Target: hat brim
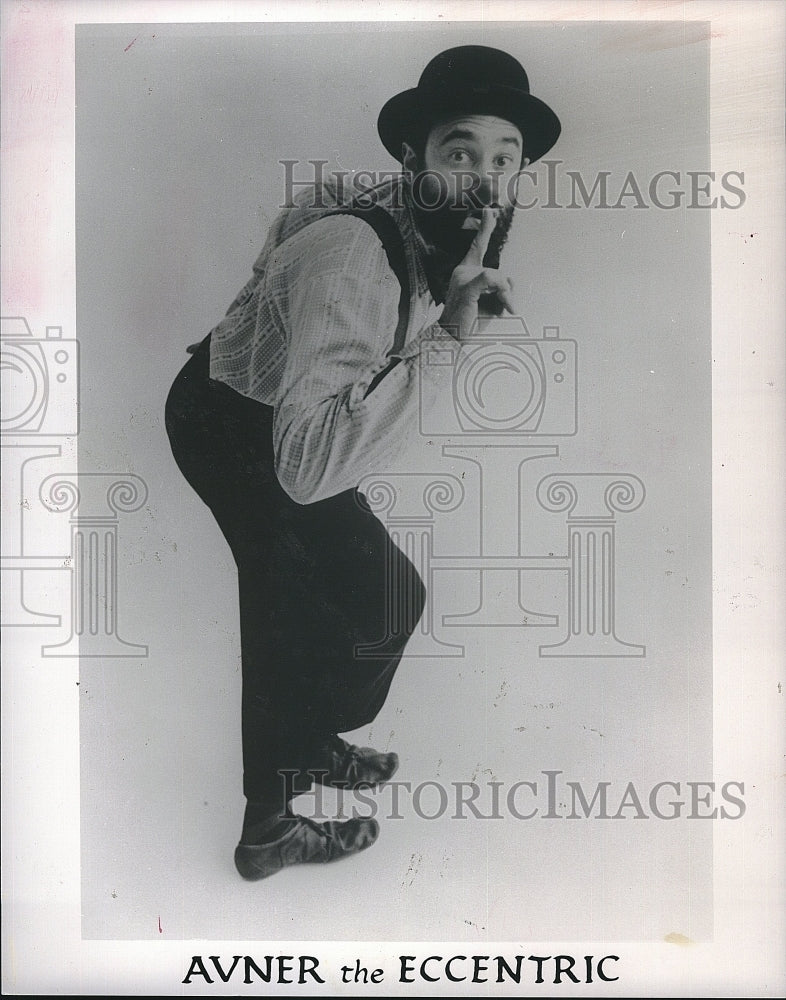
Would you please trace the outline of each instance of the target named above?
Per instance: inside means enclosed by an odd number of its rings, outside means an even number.
[[[395,159],[402,161],[402,142],[409,140],[416,131],[455,114],[484,114],[502,118],[514,124],[522,134],[525,154],[532,163],[547,153],[557,141],[561,131],[560,120],[550,107],[539,99],[521,90],[502,86],[493,86],[488,88],[465,88],[445,94],[425,93],[416,87],[396,95],[386,102],[379,115],[377,126],[382,143]]]

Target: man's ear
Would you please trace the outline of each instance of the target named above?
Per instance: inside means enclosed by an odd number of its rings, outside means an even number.
[[[402,157],[401,159],[402,165],[405,171],[413,174],[417,173],[418,167],[418,159],[416,154],[412,147],[406,142],[402,142]]]

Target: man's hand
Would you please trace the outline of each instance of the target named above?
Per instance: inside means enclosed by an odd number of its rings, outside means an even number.
[[[483,261],[495,224],[495,217],[492,208],[483,208],[481,227],[464,259],[453,271],[448,288],[444,307],[439,324],[462,341],[468,337],[478,316],[478,300],[482,294],[495,293],[507,311],[515,315],[516,310],[511,297],[512,281],[496,269],[483,267]]]

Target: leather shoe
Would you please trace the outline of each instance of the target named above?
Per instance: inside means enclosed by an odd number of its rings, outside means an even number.
[[[369,747],[359,747],[348,743],[339,736],[332,736],[318,752],[315,766],[309,770],[319,784],[334,786],[349,790],[373,787],[389,780],[397,770],[399,763],[398,755],[394,753],[381,753]]]
[[[277,840],[261,845],[237,845],[234,857],[236,868],[243,878],[249,880],[260,880],[276,873],[285,867],[300,863],[327,863],[356,853],[372,845],[378,837],[380,827],[375,819],[357,818],[341,822],[333,821],[318,823],[306,817],[296,816],[292,828]]]

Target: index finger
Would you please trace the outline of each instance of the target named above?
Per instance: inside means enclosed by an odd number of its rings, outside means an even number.
[[[482,208],[481,225],[464,259],[464,263],[476,265],[482,267],[484,258],[496,223],[495,213],[491,208],[486,207]]]

